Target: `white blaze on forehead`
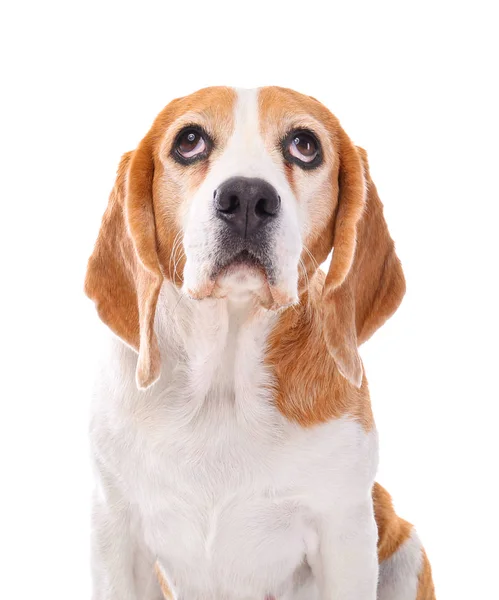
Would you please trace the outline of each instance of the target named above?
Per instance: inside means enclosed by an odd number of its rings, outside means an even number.
[[[235,125],[233,134],[224,153],[224,166],[235,175],[254,177],[262,177],[263,173],[275,167],[267,154],[260,131],[258,100],[258,89],[238,90],[235,108]]]
[[[282,161],[273,159],[268,150],[261,135],[259,101],[259,89],[246,90],[241,88],[237,93],[237,100],[235,104],[234,125],[233,133],[219,159],[214,162],[211,169],[211,174],[221,183],[226,179],[234,176],[257,177],[264,179],[273,185],[278,191],[292,196],[292,192],[285,176],[282,165]]]

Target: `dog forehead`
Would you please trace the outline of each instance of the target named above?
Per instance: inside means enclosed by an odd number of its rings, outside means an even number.
[[[259,89],[236,89],[236,101],[234,107],[234,124],[232,133],[220,158],[220,163],[224,164],[225,168],[235,175],[258,175],[257,171],[261,168],[263,164],[271,162],[267,152],[265,141],[262,136],[259,100]]]
[[[208,118],[216,119],[222,117],[234,119],[239,116],[238,125],[246,131],[248,135],[254,135],[257,130],[263,131],[264,127],[268,122],[281,123],[301,117],[308,117],[323,122],[328,120],[331,115],[325,106],[316,99],[287,88],[272,86],[253,88],[237,88],[221,86],[214,86],[201,89],[189,95],[175,99],[168,104],[159,116],[158,121],[164,121],[163,115],[170,121],[178,119],[187,113],[197,113]]]
[[[262,137],[270,150],[284,133],[287,133],[289,129],[302,125],[306,127],[325,129],[329,126],[332,115],[325,106],[315,99],[290,89],[272,86],[251,89],[235,88],[234,117],[234,135],[239,138],[239,142],[251,146]]]
[[[189,95],[172,100],[163,110],[158,117],[157,125],[160,126],[173,121],[189,113],[197,113],[213,119],[222,118],[232,118],[237,95],[235,88],[220,86],[215,86],[201,89]]]
[[[262,178],[275,187],[281,194],[288,191],[288,184],[285,176],[282,155],[280,149],[280,140],[284,132],[283,125],[279,123],[271,130],[264,127],[265,118],[262,113],[261,98],[261,88],[245,89],[236,87],[233,108],[231,133],[225,139],[218,152],[214,152],[210,162],[210,167],[206,177],[205,184],[211,189],[215,189],[226,179],[237,176]]]
[[[268,127],[270,124],[281,123],[296,122],[302,119],[311,123],[316,122],[322,127],[326,127],[331,124],[330,121],[334,120],[332,115],[324,105],[313,97],[302,94],[291,89],[274,86],[267,86],[259,89],[259,103],[262,128]]]

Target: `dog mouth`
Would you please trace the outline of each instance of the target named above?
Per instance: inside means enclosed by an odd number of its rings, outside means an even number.
[[[296,297],[276,284],[274,266],[271,260],[267,258],[267,254],[263,248],[257,248],[255,252],[246,248],[230,252],[221,252],[217,258],[218,259],[205,281],[203,285],[199,285],[194,289],[188,288],[187,292],[190,297],[197,300],[208,298],[220,299],[225,298],[230,298],[234,300],[246,300],[251,297],[257,304],[269,310],[278,310],[286,307],[296,302]]]
[[[217,266],[212,275],[213,280],[221,276],[235,273],[236,271],[247,272],[252,271],[260,274],[267,279],[268,277],[268,270],[262,261],[256,256],[248,250],[245,249],[239,252],[227,260]]]

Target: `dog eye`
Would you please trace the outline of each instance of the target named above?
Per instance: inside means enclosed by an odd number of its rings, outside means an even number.
[[[294,130],[284,137],[281,143],[281,149],[285,159],[289,162],[295,164],[303,169],[312,169],[318,167],[322,162],[322,155],[321,146],[319,141],[315,134],[308,130]]]
[[[175,151],[178,156],[185,160],[196,158],[206,153],[208,145],[205,136],[199,131],[192,128],[187,128],[178,134],[175,144]]]
[[[310,134],[304,132],[300,132],[292,135],[289,147],[289,151],[290,155],[306,163],[311,163],[316,157],[319,151],[316,139]]]

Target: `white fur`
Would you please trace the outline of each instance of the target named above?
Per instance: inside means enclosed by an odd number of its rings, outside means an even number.
[[[418,576],[421,570],[422,562],[422,545],[414,529],[413,528],[411,535],[401,546],[397,551],[380,565],[380,579],[378,593],[379,600],[416,600],[418,589]]]

